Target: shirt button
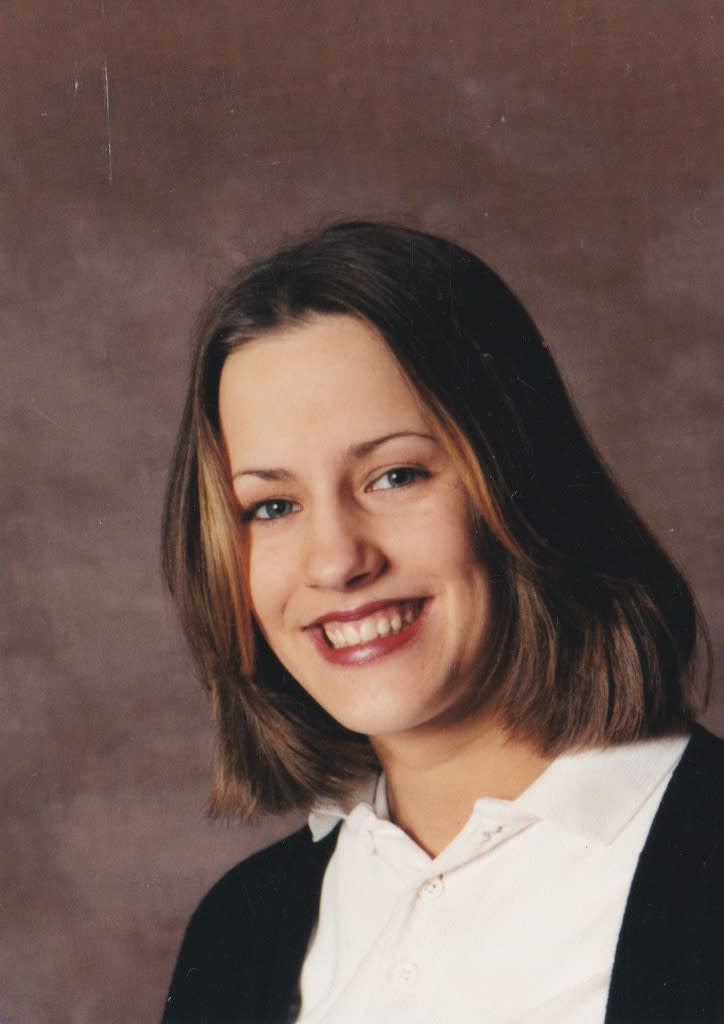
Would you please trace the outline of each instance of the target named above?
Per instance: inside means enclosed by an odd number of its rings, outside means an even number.
[[[442,876],[438,876],[434,878],[426,880],[420,887],[418,891],[419,896],[423,899],[430,900],[438,897],[442,894],[444,887]]]
[[[403,988],[409,988],[416,982],[419,972],[416,964],[409,962],[400,962],[392,969],[392,979],[394,983]]]

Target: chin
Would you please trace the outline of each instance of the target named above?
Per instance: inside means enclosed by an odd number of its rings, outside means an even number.
[[[420,692],[417,688],[415,693],[393,695],[388,692],[381,695],[378,701],[328,702],[325,707],[328,712],[339,724],[353,732],[362,734],[371,738],[406,734],[427,728],[434,728],[436,723],[440,723],[440,728],[451,716],[451,709],[448,702],[443,701],[425,704],[420,701]]]

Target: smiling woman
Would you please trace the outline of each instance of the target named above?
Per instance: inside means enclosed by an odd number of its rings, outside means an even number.
[[[212,807],[223,814],[307,809],[311,826],[236,868],[207,896],[189,926],[169,994],[164,1022],[314,1022],[475,1020],[528,1021],[714,1020],[723,1010],[717,951],[721,946],[722,819],[717,796],[724,758],[720,744],[693,724],[699,703],[693,677],[698,615],[686,583],[610,478],[575,416],[551,356],[520,303],[488,267],[452,243],[390,224],[343,223],[243,270],[213,299],[202,324],[167,497],[164,550],[167,578],[212,701],[218,741]],[[495,924],[495,948],[479,943]]]

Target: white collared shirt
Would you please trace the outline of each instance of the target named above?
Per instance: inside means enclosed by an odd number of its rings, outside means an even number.
[[[389,819],[383,778],[350,812],[322,806],[310,815],[310,829],[318,841],[344,818],[336,848],[325,874],[318,922],[302,969],[300,1024],[596,1024],[602,1024],[618,934],[636,862],[668,782],[688,739],[676,737],[560,756],[516,801],[479,798],[466,825],[449,846],[433,859]]]

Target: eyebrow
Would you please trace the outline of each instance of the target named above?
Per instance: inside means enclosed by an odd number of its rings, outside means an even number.
[[[347,450],[346,455],[353,458],[360,458],[369,454],[378,447],[390,441],[400,438],[407,438],[412,437],[430,441],[437,443],[435,437],[431,434],[412,431],[397,431],[350,446]],[[232,480],[251,475],[266,481],[283,481],[292,479],[294,474],[283,468],[250,468],[236,471],[232,476]]]

